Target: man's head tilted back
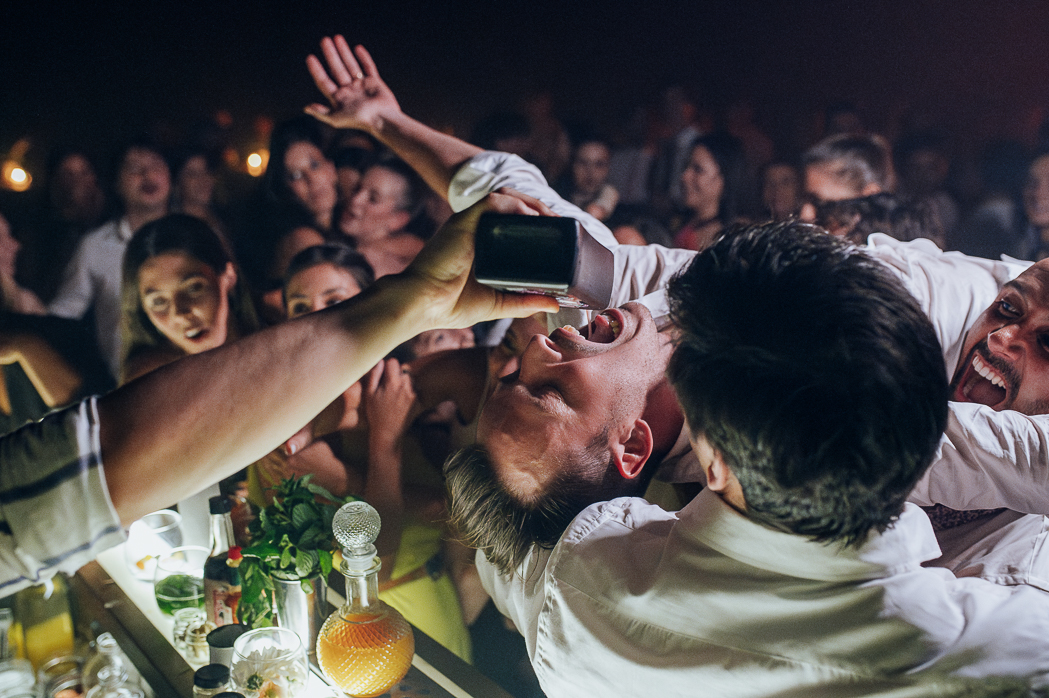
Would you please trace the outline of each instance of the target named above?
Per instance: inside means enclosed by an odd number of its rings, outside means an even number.
[[[696,441],[708,443],[738,482],[748,516],[772,526],[821,540],[860,544],[871,530],[884,530],[902,510],[906,495],[928,466],[946,423],[948,393],[941,350],[929,320],[903,286],[879,263],[813,225],[791,222],[750,227],[730,234],[701,254],[670,286],[671,306],[680,334],[667,371]]]

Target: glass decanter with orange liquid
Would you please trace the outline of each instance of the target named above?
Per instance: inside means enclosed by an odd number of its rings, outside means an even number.
[[[374,545],[380,529],[380,519],[377,511],[365,502],[357,501],[343,505],[335,515],[332,529],[343,551],[341,569],[346,581],[346,600],[344,605],[327,619],[319,633],[316,652],[319,664],[329,681],[349,695],[360,698],[382,695],[402,679],[409,669],[414,653],[414,639],[411,627],[401,614],[378,599],[378,574],[381,564]]]

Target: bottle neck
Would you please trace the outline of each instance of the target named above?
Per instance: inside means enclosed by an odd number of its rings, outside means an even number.
[[[371,567],[364,571],[350,569],[344,562],[341,570],[345,578],[345,603],[341,609],[342,615],[377,613],[381,612],[381,603],[378,596],[378,572],[381,566],[380,559],[376,556]]]
[[[227,513],[225,514],[210,514],[210,521],[211,556],[217,556],[228,552],[233,541],[233,529],[231,516]]]

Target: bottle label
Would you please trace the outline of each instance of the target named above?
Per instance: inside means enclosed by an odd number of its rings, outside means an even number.
[[[241,585],[232,585],[227,582],[204,578],[204,587],[205,609],[209,621],[218,626],[237,623],[237,609],[241,596]]]

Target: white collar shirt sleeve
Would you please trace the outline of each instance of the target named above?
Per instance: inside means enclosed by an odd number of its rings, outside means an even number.
[[[524,633],[536,674],[548,698],[590,695],[644,697],[715,695],[719,697],[901,695],[1001,695],[995,691],[1044,684],[1049,667],[1049,596],[1029,587],[1002,587],[980,579],[958,579],[943,569],[926,569],[921,563],[940,554],[926,515],[912,504],[884,534],[873,534],[859,550],[821,544],[758,524],[733,509],[706,490],[676,515],[631,497],[593,505],[578,516],[554,550],[510,577],[482,571],[485,586]]]

